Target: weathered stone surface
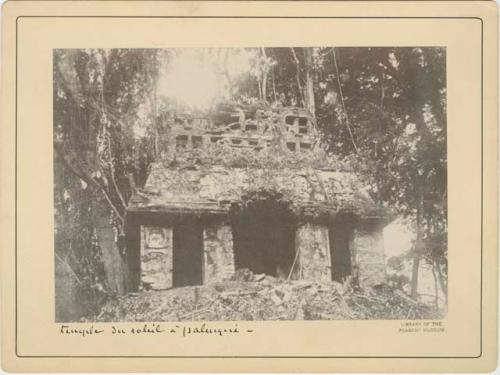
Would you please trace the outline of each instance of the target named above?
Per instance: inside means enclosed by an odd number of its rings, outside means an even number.
[[[231,226],[223,224],[210,224],[204,228],[204,257],[203,280],[203,284],[208,284],[227,279],[231,277],[235,271],[233,248],[233,239]]]
[[[362,189],[361,183],[355,174],[351,172],[327,171],[310,168],[293,169],[287,168],[276,169],[272,168],[227,168],[218,166],[183,169],[166,168],[159,164],[154,164],[142,193],[132,197],[129,204],[130,210],[157,210],[169,212],[190,212],[195,213],[210,212],[227,213],[232,203],[238,204],[242,202],[242,197],[250,192],[262,190],[279,192],[286,200],[291,202],[294,209],[308,216],[315,216],[321,213],[351,212],[362,217],[382,217],[387,216]]]
[[[358,226],[354,231],[350,247],[355,259],[355,263],[358,269],[358,274],[360,286],[364,288],[380,284],[385,282],[386,272],[384,247],[382,229],[373,225]]]
[[[144,286],[157,290],[171,288],[172,284],[173,259],[172,228],[165,228],[141,226],[141,281]]]
[[[309,280],[317,282],[327,282],[331,280],[331,266],[329,242],[329,232],[326,226],[308,223],[301,226],[297,229],[296,236],[296,248],[299,253],[299,265],[300,273],[298,277],[305,280]]]
[[[160,127],[166,129],[162,131],[166,141],[167,153],[177,154],[178,159],[183,157],[181,153],[213,144],[224,143],[234,148],[240,148],[252,150],[260,150],[269,146],[272,142],[281,141],[282,146],[293,152],[299,152],[303,150],[310,150],[317,135],[317,131],[314,126],[310,115],[306,110],[299,108],[272,108],[268,106],[257,109],[243,109],[241,103],[230,108],[226,108],[223,112],[208,114],[192,114],[178,115],[174,117],[164,118]]]
[[[154,163],[143,189],[135,189],[127,208],[129,213],[163,214],[174,222],[180,217],[203,218],[205,222],[219,221],[204,228],[203,284],[219,281],[231,276],[235,270],[232,232],[230,226],[221,222],[230,223],[238,209],[245,208],[257,197],[269,196],[287,207],[294,222],[306,222],[295,233],[297,261],[290,277],[319,281],[332,281],[332,267],[328,226],[348,216],[356,223],[362,223],[350,241],[351,261],[345,256],[348,271],[358,274],[361,286],[375,285],[385,280],[385,267],[381,226],[390,220],[390,212],[374,202],[363,185],[363,180],[356,174],[348,161],[328,155],[318,147],[319,136],[314,120],[306,110],[297,108],[272,108],[265,104],[256,106],[229,103],[218,105],[218,110],[210,114],[168,115],[161,122],[162,134],[161,157]],[[143,228],[141,232],[141,252],[142,282],[155,290],[172,287],[173,246],[171,228]],[[376,223],[377,230],[366,223]],[[348,239],[342,245],[346,252]],[[249,254],[259,253],[253,250]]]

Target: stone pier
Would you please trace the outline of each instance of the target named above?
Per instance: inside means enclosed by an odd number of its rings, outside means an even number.
[[[296,278],[313,281],[322,282],[327,282],[331,280],[331,264],[328,227],[321,225],[308,223],[302,225],[297,229],[296,236],[296,249],[299,253],[299,273]]]
[[[203,238],[204,242],[203,271],[203,284],[209,284],[227,279],[233,275],[235,271],[234,255],[233,250],[233,242],[232,229],[230,225],[222,224],[210,224],[204,228]]]
[[[364,288],[384,283],[386,276],[386,269],[382,228],[373,224],[364,224],[355,228],[350,246],[357,267],[360,286]]]
[[[157,290],[171,288],[173,284],[173,235],[172,228],[166,227],[157,227],[141,226],[141,252],[140,256],[141,262],[141,282],[145,287]]]

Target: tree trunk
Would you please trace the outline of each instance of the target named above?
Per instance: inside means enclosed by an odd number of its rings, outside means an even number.
[[[160,149],[159,143],[160,141],[159,123],[158,118],[158,100],[157,85],[154,85],[154,89],[152,91],[152,109],[154,120],[153,118],[154,136],[154,151],[155,161],[159,161]],[[156,50],[155,55],[155,63],[158,64],[158,53]]]
[[[278,100],[277,99],[276,87],[275,80],[275,69],[273,65],[271,72],[272,81],[272,85],[273,93],[274,103],[277,103]]]
[[[435,302],[436,309],[439,309],[439,293],[437,277],[436,271],[434,267],[435,263],[433,263],[432,265],[431,263],[431,268],[433,276],[434,284]]]
[[[344,117],[344,122],[349,134],[352,145],[356,154],[358,154],[358,149],[354,137],[353,133],[350,126],[349,118],[346,107],[343,94],[338,65],[337,60],[337,56],[336,51],[334,46],[331,50],[332,52],[336,77],[342,106]]]
[[[94,215],[93,220],[96,229],[98,242],[102,253],[102,259],[104,267],[106,285],[114,292],[121,295],[126,293],[127,268],[120,253],[116,239],[115,232],[120,232],[110,223],[110,216],[107,210],[100,208],[97,204],[93,206]]]
[[[228,69],[228,62],[230,50],[230,48],[226,49],[223,64],[223,68],[222,66],[224,76],[226,80],[228,87],[228,96],[231,101],[233,98],[233,83],[230,75]]]
[[[266,48],[261,48],[261,51],[265,62],[264,63],[264,67],[262,75],[262,87],[261,85],[262,91],[262,99],[267,102],[267,87],[268,69],[269,71],[267,64],[267,55],[265,49]]]
[[[418,298],[418,278],[420,258],[419,254],[416,253],[413,258],[412,276],[411,281],[411,296],[414,300]]]
[[[437,271],[438,279],[440,286],[445,298],[445,302],[447,303],[448,299],[447,287],[447,283],[443,274],[440,266],[436,260],[435,262],[436,269]]]
[[[306,77],[305,98],[307,108],[314,117],[315,115],[315,106],[313,76],[313,61],[312,57],[313,49],[311,48],[304,48],[305,66]]]
[[[294,48],[292,47],[290,48],[292,55],[293,59],[295,63],[296,69],[296,79],[298,94],[298,101],[305,105],[304,91],[303,90],[301,82],[300,71],[300,60],[299,60]]]
[[[420,261],[422,250],[422,236],[423,196],[421,183],[418,180],[417,182],[420,186],[417,187],[418,191],[417,214],[416,224],[417,228],[417,235],[416,242],[414,250],[413,262],[411,284],[411,296],[414,300],[418,298],[418,289],[419,269]]]

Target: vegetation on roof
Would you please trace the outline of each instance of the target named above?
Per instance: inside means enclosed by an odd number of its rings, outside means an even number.
[[[299,152],[292,152],[278,144],[273,144],[258,151],[250,149],[232,147],[228,144],[221,142],[222,143],[206,145],[202,148],[191,150],[184,152],[177,152],[174,158],[168,159],[164,159],[163,164],[166,167],[177,169],[204,165],[209,166],[217,165],[232,168],[244,168],[242,167],[280,169],[285,168],[296,169],[311,168],[350,172],[354,171],[352,165],[352,160],[346,157],[340,158],[317,147],[313,150],[306,150]]]

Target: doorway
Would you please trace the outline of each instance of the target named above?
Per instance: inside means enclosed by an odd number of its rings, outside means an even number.
[[[202,285],[203,248],[203,229],[200,223],[193,219],[186,219],[174,225],[173,232],[173,286],[177,287],[195,285]]]
[[[353,231],[353,224],[352,219],[348,216],[344,216],[337,218],[329,230],[330,245],[332,268],[332,280],[339,282],[343,282],[352,272],[350,244]]]
[[[246,204],[244,208],[237,208],[232,212],[233,242],[236,270],[246,268],[257,274],[265,274],[280,278],[287,278],[295,258],[295,242],[296,222],[288,203],[282,201],[280,196],[276,194],[255,193],[250,197],[244,197]]]

